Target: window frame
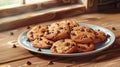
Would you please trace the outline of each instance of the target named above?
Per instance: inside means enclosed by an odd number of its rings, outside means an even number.
[[[1,31],[17,28],[22,26],[31,25],[29,24],[34,24],[46,21],[60,18],[64,18],[76,15],[81,14],[87,13],[89,11],[85,8],[87,8],[87,6],[85,6],[85,2],[89,0],[84,1],[83,4],[79,4],[74,6],[69,5],[74,3],[66,2],[68,3],[64,3],[62,0],[58,0],[63,4],[57,4],[59,2],[55,2],[50,3],[44,2],[48,4],[44,4],[50,7],[39,8],[38,10],[43,10],[48,8],[55,7],[62,5],[66,5],[69,6],[61,9],[48,11],[42,12],[44,13],[38,12],[36,13],[37,10],[28,11],[29,14],[26,13],[28,12],[24,13],[19,12],[19,10],[24,8],[25,9],[31,9],[31,7],[33,7],[37,5],[38,7],[39,3],[31,4],[26,4],[28,5],[22,4],[21,6],[17,6],[13,8],[9,8],[1,9],[0,10],[1,15],[2,13],[3,11],[3,14],[6,14],[1,17],[0,15],[1,20],[0,18],[0,21],[3,23],[0,23],[0,31]],[[54,6],[49,6],[50,4]],[[17,9],[18,11],[15,10]],[[55,1],[57,0],[53,0]],[[84,0],[80,0],[82,1]],[[54,4],[52,3],[56,3]]]
[[[44,9],[52,8],[52,7],[64,6],[65,5],[75,4],[72,1],[75,1],[75,0],[68,0],[72,2],[64,2],[64,0],[51,0],[51,1],[45,1],[45,2],[41,2],[41,3],[25,4],[25,0],[22,0],[22,4],[19,5],[12,5],[9,7],[0,8],[0,18],[2,18],[2,17],[8,17],[9,16],[19,15],[19,14],[27,13],[27,12],[33,12],[33,11],[42,10]],[[66,1],[67,1],[67,0]],[[77,1],[77,0],[76,1]]]

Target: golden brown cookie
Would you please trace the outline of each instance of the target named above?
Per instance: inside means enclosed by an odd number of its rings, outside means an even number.
[[[70,34],[72,40],[76,42],[83,43],[91,43],[95,38],[94,30],[88,27],[82,26],[77,26],[79,27],[74,27]]]
[[[38,38],[33,41],[32,40],[32,45],[37,48],[50,48],[53,44],[54,42],[45,38],[46,37],[41,37],[39,38]]]
[[[106,36],[107,37],[105,33],[99,30],[95,30],[95,34],[94,32],[95,36],[95,40],[94,38],[93,43],[98,43],[103,41],[106,40]]]
[[[69,19],[69,21],[68,19],[66,23],[69,25],[71,32],[73,30],[73,26],[74,27],[80,26],[79,25],[76,21],[72,20]]]
[[[60,22],[58,23],[52,23],[52,24],[48,26],[48,29],[46,33],[45,31],[45,35],[47,36],[44,36],[48,39],[55,41],[66,38],[68,38],[70,33],[70,30],[68,25]]]
[[[61,39],[63,40],[59,40],[55,42],[51,48],[51,52],[53,53],[62,54],[66,54],[74,52],[76,49],[76,43],[70,39]]]
[[[80,52],[86,52],[94,50],[95,46],[93,43],[86,44],[78,43],[77,46],[77,51]]]
[[[32,41],[40,37],[44,36],[44,32],[46,31],[48,27],[44,25],[38,25],[34,27],[27,33],[27,35],[28,39]]]

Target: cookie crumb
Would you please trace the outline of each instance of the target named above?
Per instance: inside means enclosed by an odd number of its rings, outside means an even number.
[[[30,39],[27,39],[28,42],[30,42]]]
[[[14,33],[12,32],[10,32],[10,35],[14,35]]]
[[[111,37],[109,36],[111,35],[107,34],[107,38]]]
[[[39,48],[38,51],[41,51],[41,48]]]
[[[18,47],[14,44],[13,43],[13,48],[17,48]]]
[[[27,61],[27,65],[31,65],[32,63],[29,61]]]
[[[114,27],[112,27],[112,30],[116,30],[116,28]]]
[[[27,25],[27,29],[30,29],[32,27],[28,26]]]
[[[54,64],[53,61],[49,61],[48,64],[49,65],[53,65]]]

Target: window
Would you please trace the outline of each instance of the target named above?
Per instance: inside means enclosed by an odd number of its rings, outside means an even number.
[[[62,6],[75,4],[80,3],[80,0],[0,0],[0,18],[10,16],[12,16],[25,13],[29,12],[33,12],[34,11],[46,9],[56,7]]]
[[[28,4],[33,4],[38,3],[51,2],[59,2],[70,3],[68,4],[72,3],[76,3],[80,0],[0,0],[0,9],[2,7],[6,8],[4,7],[9,7],[10,6],[11,8],[11,5],[15,5]]]
[[[50,20],[58,18],[61,18],[75,15],[80,14],[86,12],[86,9],[84,5],[82,4],[88,0],[8,0],[10,1],[6,0],[0,0],[1,1],[0,3],[2,3],[0,7],[0,30],[4,30],[18,27],[25,25],[37,23]],[[16,2],[11,2],[11,1],[15,1]],[[4,1],[6,2],[1,2]],[[5,8],[2,8],[3,7]],[[11,26],[8,26],[9,25]]]
[[[0,0],[0,7],[11,5],[16,4],[20,4],[20,1],[22,0]]]

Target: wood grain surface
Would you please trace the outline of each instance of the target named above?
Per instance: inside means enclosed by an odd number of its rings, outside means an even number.
[[[26,30],[27,26],[19,28],[17,28],[13,30],[6,31],[0,32],[0,67],[119,67],[120,65],[120,13],[118,12],[112,13],[108,13],[108,12],[106,13],[97,13],[81,15],[76,16],[72,17],[68,17],[71,19],[78,21],[80,23],[87,23],[94,24],[99,26],[104,27],[110,30],[115,34],[116,38],[116,39],[112,46],[109,48],[103,51],[89,56],[75,57],[69,57],[65,58],[61,57],[57,57],[42,55],[32,52],[29,51],[19,45],[17,41],[18,36],[24,31]],[[65,18],[63,19],[55,20],[42,23],[39,24],[42,24],[58,22],[62,20],[68,19],[69,18]],[[49,64],[48,65],[49,61],[53,61],[53,64]],[[16,46],[16,48],[13,48],[13,44],[17,45]],[[27,65],[26,63],[28,62],[32,64]],[[34,26],[35,25],[30,25],[30,27]],[[112,28],[114,27],[115,29]]]

